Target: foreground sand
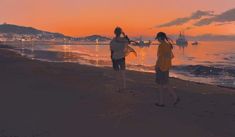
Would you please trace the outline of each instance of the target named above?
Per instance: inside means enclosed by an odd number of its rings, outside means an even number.
[[[98,68],[76,64],[66,63],[51,63],[29,60],[19,56],[12,52],[0,48],[0,83],[1,87],[0,104],[0,136],[11,137],[9,136],[28,137],[235,137],[235,90],[213,86],[184,81],[176,79],[171,79],[171,82],[183,101],[176,107],[172,107],[172,101],[167,102],[168,107],[164,108],[155,107],[154,104],[158,97],[158,89],[154,83],[154,78],[153,74],[129,71],[127,74],[130,91],[125,93],[118,93],[113,90],[113,85],[115,82],[113,78],[114,72],[109,68]]]

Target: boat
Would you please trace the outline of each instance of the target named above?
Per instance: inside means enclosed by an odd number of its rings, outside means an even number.
[[[194,45],[198,45],[199,44],[198,41],[195,41],[190,44]]]
[[[149,47],[151,45],[151,41],[149,40],[150,41],[146,41],[140,40],[142,41],[139,41],[137,45],[141,47]]]
[[[176,45],[178,45],[178,46],[183,48],[188,46],[188,42],[185,37],[183,33],[182,35],[181,31],[180,34],[177,40],[176,41]]]
[[[150,41],[146,41],[142,40],[142,37],[140,37],[139,41],[137,41],[132,45],[134,46],[145,47],[149,47],[150,46],[152,42],[149,40]]]

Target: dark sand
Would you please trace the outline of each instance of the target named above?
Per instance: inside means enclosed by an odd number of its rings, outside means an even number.
[[[97,68],[83,65],[68,63],[50,63],[26,59],[10,51],[4,49],[0,49],[0,83],[1,87],[0,104],[0,136],[8,137],[12,136],[23,137],[235,137],[235,90],[231,89],[185,81],[177,79],[170,79],[172,84],[182,100],[177,107],[172,107],[172,102],[170,96],[166,108],[159,108],[154,105],[158,98],[158,88],[154,82],[154,75],[149,73],[143,73],[131,71],[127,72],[129,92],[119,93],[113,90],[115,81],[113,77],[114,73],[111,68]]]

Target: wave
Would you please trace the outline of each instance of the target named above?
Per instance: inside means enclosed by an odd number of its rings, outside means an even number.
[[[227,67],[221,68],[213,66],[196,65],[183,65],[181,66],[173,66],[173,68],[172,69],[176,71],[182,71],[187,72],[196,76],[214,76],[223,75],[227,75],[235,77],[235,68],[225,68]]]
[[[235,67],[214,66],[198,65],[180,65],[178,66],[174,66],[173,65],[172,70],[176,72],[181,72],[192,75],[197,76],[209,76],[207,77],[214,76],[230,76],[235,77]],[[91,54],[79,53],[69,52],[69,53],[58,51],[46,51],[37,50],[33,52],[35,58],[46,59],[53,61],[68,61],[68,60],[72,62],[87,62],[87,63],[96,65],[97,61],[94,56],[90,55]],[[137,64],[131,64],[127,63],[128,68],[137,70],[142,71],[154,72],[154,66],[149,66]],[[106,59],[100,58],[99,57],[98,64],[101,66],[109,66],[111,65],[111,61]],[[24,49],[24,54],[28,55],[32,54],[32,51],[28,49]]]

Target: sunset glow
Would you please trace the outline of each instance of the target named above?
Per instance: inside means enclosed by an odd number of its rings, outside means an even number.
[[[234,21],[229,24],[221,25],[210,24],[205,26],[192,27],[193,21],[179,26],[156,28],[157,25],[168,22],[175,19],[189,16],[194,12],[198,10],[209,11],[213,11],[218,14],[234,8],[235,0],[226,1],[222,0],[211,1],[197,0],[188,1],[188,0],[167,1],[153,0],[121,0],[117,1],[111,0],[39,0],[1,0],[0,5],[1,3],[0,13],[1,11],[0,23],[6,22],[10,24],[14,24],[33,27],[49,31],[58,32],[73,36],[82,36],[95,34],[99,34],[109,36],[113,35],[113,28],[116,26],[122,26],[127,33],[132,36],[140,36],[138,35],[153,36],[158,31],[165,31],[168,33],[178,34],[178,32],[188,27],[193,28],[185,32],[191,35],[196,35],[208,33],[217,34],[235,34],[235,29],[231,29],[231,27],[235,28]]]

